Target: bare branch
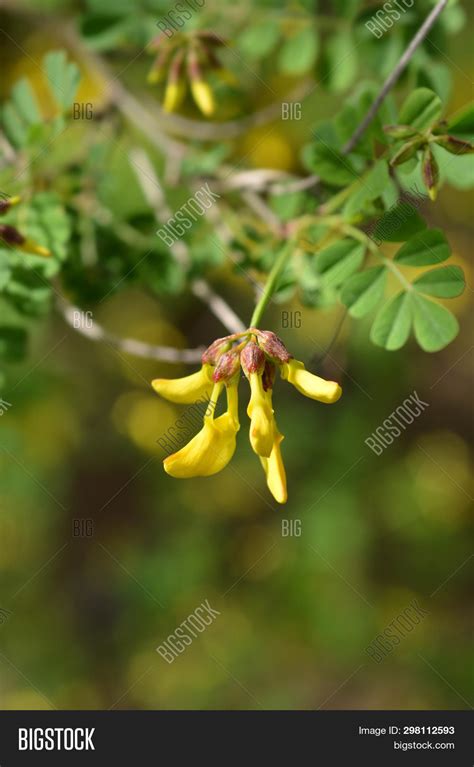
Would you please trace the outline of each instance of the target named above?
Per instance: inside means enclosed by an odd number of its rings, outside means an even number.
[[[154,345],[134,339],[119,337],[105,329],[94,320],[90,327],[76,321],[78,317],[83,314],[82,310],[70,303],[62,297],[57,300],[56,305],[66,322],[76,331],[90,340],[107,343],[122,352],[143,358],[172,363],[186,363],[191,364],[200,362],[205,347],[190,349],[180,349],[172,347]]]

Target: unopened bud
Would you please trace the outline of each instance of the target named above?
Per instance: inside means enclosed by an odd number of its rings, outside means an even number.
[[[231,350],[222,354],[219,359],[216,367],[212,375],[213,381],[217,383],[221,381],[229,382],[233,378],[240,368],[240,359],[239,354]]]
[[[166,65],[168,61],[170,53],[170,48],[162,48],[159,52],[154,62],[153,66],[148,75],[147,79],[150,84],[155,84],[160,82],[165,79],[166,71]]]
[[[258,330],[258,336],[260,345],[268,356],[280,363],[288,362],[292,357],[279,337],[271,331],[262,331]]]
[[[230,337],[223,337],[215,340],[203,353],[201,359],[203,364],[216,365],[218,360],[223,353],[228,350],[230,343]]]
[[[17,204],[22,200],[19,196],[10,197],[6,196],[0,199],[0,215],[5,213],[13,206]]]
[[[386,125],[383,129],[387,134],[395,139],[407,139],[415,136],[419,132],[411,126],[405,125]]]
[[[470,154],[474,152],[474,146],[471,142],[462,140],[449,135],[437,136],[436,143],[440,146],[452,154],[459,155]]]
[[[22,246],[26,242],[26,238],[14,227],[10,225],[4,224],[0,226],[0,238],[5,242],[10,245],[15,246]]]
[[[174,56],[171,62],[168,74],[168,79],[165,91],[163,105],[164,111],[171,112],[176,110],[181,104],[184,98],[186,91],[186,85],[182,75],[182,71],[184,51],[180,49]]]
[[[413,157],[416,153],[420,147],[421,141],[419,140],[412,140],[407,142],[398,150],[394,156],[390,161],[390,165],[393,166],[399,165],[407,161]]]
[[[262,373],[265,365],[265,355],[261,348],[255,342],[249,342],[244,348],[241,354],[241,364],[245,374],[248,376],[252,373]]]
[[[436,198],[438,189],[439,173],[438,165],[434,156],[430,148],[428,146],[424,153],[422,165],[422,172],[423,180],[428,192],[429,196],[433,202]]]

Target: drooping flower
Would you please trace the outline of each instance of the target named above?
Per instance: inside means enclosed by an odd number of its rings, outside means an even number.
[[[213,386],[212,374],[213,370],[210,364],[203,363],[200,370],[190,375],[176,379],[156,379],[152,381],[152,385],[155,391],[166,399],[175,403],[188,404],[192,403],[204,396],[210,396]]]
[[[309,398],[329,404],[336,402],[342,394],[342,390],[339,384],[333,381],[328,381],[313,374],[306,370],[302,362],[293,359],[288,362],[282,364],[280,370],[282,378],[295,386],[299,392]]]
[[[241,367],[250,385],[250,398],[247,410],[250,421],[249,437],[252,448],[259,457],[266,476],[268,488],[278,503],[285,503],[287,499],[286,475],[281,452],[282,435],[276,424],[272,402],[272,392],[276,369],[280,370],[281,376],[306,396],[324,403],[334,403],[340,398],[342,391],[338,383],[320,378],[306,370],[303,363],[292,358],[282,341],[271,331],[249,328],[249,330],[215,340],[202,355],[202,369],[196,373],[176,380],[158,379],[152,382],[154,389],[162,396],[174,402],[193,403],[203,394],[211,398],[201,430],[188,444],[164,460],[164,469],[172,476],[182,478],[213,475],[225,467],[232,457],[236,446],[236,434],[240,427],[238,416],[238,386]],[[227,396],[227,411],[215,418],[217,402],[224,388]]]
[[[187,478],[201,476],[209,476],[222,470],[232,458],[236,445],[236,435],[240,427],[238,419],[237,385],[233,383],[227,387],[227,412],[214,419],[215,406],[224,384],[220,383],[213,387],[211,400],[205,415],[202,429],[193,439],[177,452],[167,457],[164,461],[165,471],[172,476],[178,478]]]

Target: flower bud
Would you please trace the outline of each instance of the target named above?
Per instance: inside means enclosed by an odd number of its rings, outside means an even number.
[[[170,48],[162,48],[159,52],[147,77],[147,81],[151,84],[155,84],[164,80],[166,73],[166,67],[170,54]]]
[[[13,197],[5,197],[0,200],[0,215],[6,213],[14,205],[18,204],[22,200],[18,195]]]
[[[184,80],[182,70],[184,51],[180,49],[174,56],[171,62],[168,74],[168,79],[164,94],[163,109],[167,112],[172,112],[179,108],[184,98],[186,91],[186,84]]]
[[[224,353],[220,357],[212,376],[214,382],[218,382],[222,381],[227,382],[232,379],[240,368],[240,359],[239,354],[232,350]]]
[[[390,166],[396,166],[402,164],[412,158],[416,153],[420,147],[423,140],[415,139],[417,140],[411,140],[402,145],[402,146],[396,153],[390,161]]]
[[[459,155],[469,154],[474,152],[474,146],[471,142],[459,139],[449,135],[442,135],[435,140],[437,144],[452,154]]]
[[[216,365],[221,355],[228,350],[231,340],[231,336],[226,336],[215,340],[203,353],[201,359],[203,364]]]
[[[242,367],[247,378],[250,374],[255,373],[261,374],[263,372],[265,364],[265,355],[261,348],[254,342],[249,342],[244,348],[241,353],[241,357],[240,358]]]
[[[430,148],[428,146],[424,153],[422,165],[422,172],[423,180],[428,192],[429,196],[432,201],[436,199],[438,188],[439,174],[439,170],[437,162]]]
[[[267,355],[278,362],[281,363],[287,362],[292,357],[279,337],[271,331],[262,331],[258,330],[258,336],[260,345]]]
[[[188,54],[187,61],[188,74],[193,98],[200,111],[207,116],[212,114],[215,110],[215,103],[213,93],[208,83],[204,81],[198,54],[196,48],[191,48]]]
[[[0,238],[5,242],[10,245],[15,246],[20,246],[25,245],[26,239],[15,227],[3,223],[0,227]]]
[[[383,129],[387,134],[395,139],[407,139],[415,136],[419,132],[411,126],[407,125],[386,125]]]

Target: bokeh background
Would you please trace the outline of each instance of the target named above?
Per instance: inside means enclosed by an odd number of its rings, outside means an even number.
[[[219,476],[178,482],[164,474],[156,441],[175,421],[181,408],[159,400],[148,383],[154,377],[183,375],[191,369],[141,360],[79,336],[57,313],[37,322],[27,360],[10,368],[2,397],[12,405],[1,417],[0,555],[0,706],[4,709],[74,708],[219,709],[266,708],[406,709],[466,708],[474,702],[473,624],[472,411],[472,197],[445,186],[436,205],[423,208],[430,225],[443,227],[468,281],[466,293],[448,304],[460,321],[461,333],[452,345],[437,355],[423,354],[414,344],[392,354],[369,343],[367,325],[346,320],[334,345],[314,369],[343,383],[344,396],[334,408],[310,402],[282,382],[276,384],[275,400],[289,482],[289,504],[280,508],[271,498],[247,438],[245,412],[234,460]],[[151,342],[191,346],[211,342],[223,329],[202,304],[188,295],[160,300],[133,285],[94,308],[94,319],[118,334]],[[1,23],[11,39],[2,38],[2,68],[6,73],[6,91],[20,74],[35,72],[28,54],[42,52],[62,41],[62,14],[74,10],[72,3],[38,3],[42,20],[7,7]],[[331,339],[342,307],[316,313],[296,303],[269,308],[264,325],[278,332],[296,357],[307,361],[321,355]],[[255,128],[236,141],[233,152],[251,166],[300,171],[298,157],[307,124],[276,122],[270,139],[262,142]],[[363,442],[414,390],[430,407],[379,457]],[[221,614],[170,666],[154,650],[205,599]],[[472,41],[467,28],[454,39],[447,62],[454,80],[449,112],[465,104],[472,92]],[[416,598],[428,615],[378,664],[364,650]],[[109,204],[118,216],[144,205],[134,177],[117,163],[109,168]],[[243,318],[251,316],[252,288],[226,265],[215,268],[211,280]],[[308,121],[331,114],[337,98],[315,92],[305,106]],[[81,100],[107,103],[107,95],[96,72],[86,72]],[[127,71],[128,82],[142,81],[148,62],[141,57]],[[300,535],[282,535],[282,520],[298,521]],[[132,60],[133,51],[117,53],[117,72]],[[89,536],[76,537],[77,520],[88,520]],[[285,327],[284,311],[302,311],[293,318],[298,327]]]

